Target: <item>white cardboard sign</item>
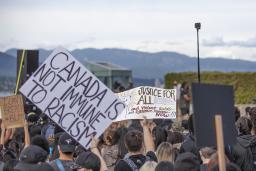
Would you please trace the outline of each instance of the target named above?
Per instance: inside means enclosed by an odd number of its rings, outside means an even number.
[[[116,96],[113,92],[102,83],[88,70],[79,62],[66,50],[62,48],[56,49],[34,73],[26,83],[20,88],[20,92],[39,108],[63,129],[78,142],[87,149],[91,141],[91,136],[95,134],[98,138],[104,131],[117,117],[121,113],[125,106]]]
[[[144,86],[142,86],[120,93],[117,94],[120,100],[122,100],[126,105],[126,107],[121,114],[117,117],[116,121],[126,120],[131,119],[143,119],[144,115],[147,119],[159,118],[157,119],[175,119],[176,117],[176,89],[164,89],[152,87]]]

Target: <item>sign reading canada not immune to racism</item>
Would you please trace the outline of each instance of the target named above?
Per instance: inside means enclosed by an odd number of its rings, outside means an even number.
[[[26,83],[21,87],[20,91],[32,102],[54,121],[71,136],[87,149],[90,143],[92,135],[100,136],[109,125],[115,120],[125,107],[124,103],[119,100],[113,92],[102,83],[88,70],[79,62],[65,49],[59,48],[54,51],[46,60],[34,73]]]
[[[176,90],[174,89],[164,89],[152,87],[144,86],[140,87],[139,87],[117,94],[120,100],[122,100],[126,105],[126,107],[116,120],[117,121],[125,120],[130,119],[143,119],[144,116],[148,119],[158,118],[165,119],[175,119],[176,117]]]

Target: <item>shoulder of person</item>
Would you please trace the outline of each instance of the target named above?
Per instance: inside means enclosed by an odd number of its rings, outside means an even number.
[[[155,152],[151,151],[148,151],[146,154],[146,159],[148,156],[150,160],[157,162],[157,158]]]

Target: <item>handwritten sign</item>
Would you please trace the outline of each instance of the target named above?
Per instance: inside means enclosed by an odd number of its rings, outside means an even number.
[[[59,48],[54,51],[46,60],[34,73],[26,83],[21,87],[20,91],[33,103],[39,108],[71,136],[78,142],[86,148],[88,147],[91,141],[91,136],[93,135],[100,136],[104,131],[117,117],[126,106],[116,97],[116,95],[102,83],[88,70],[80,63],[65,49]]]
[[[2,120],[6,128],[12,128],[23,127],[24,123],[24,111],[23,100],[21,95],[12,95],[14,96],[1,97],[0,100],[0,104]]]
[[[130,119],[143,119],[144,115],[148,119],[158,118],[167,119],[175,119],[176,117],[176,90],[174,89],[164,89],[152,87],[144,86],[140,87],[139,87],[117,94],[120,100],[122,100],[126,105],[126,107],[116,120],[117,121],[125,120]]]

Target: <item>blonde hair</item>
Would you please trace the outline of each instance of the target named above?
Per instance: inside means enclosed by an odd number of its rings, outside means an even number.
[[[160,144],[157,149],[156,154],[158,161],[159,162],[163,161],[167,161],[174,162],[174,152],[173,147],[170,143],[166,142],[164,142]]]
[[[139,171],[155,171],[155,169],[157,165],[158,164],[154,161],[148,161],[144,163],[142,167],[141,167]]]

